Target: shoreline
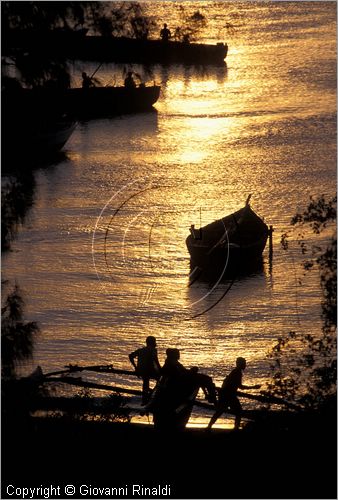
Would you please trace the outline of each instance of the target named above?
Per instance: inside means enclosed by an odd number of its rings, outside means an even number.
[[[200,429],[192,429],[170,434],[157,431],[151,426],[139,424],[75,421],[67,421],[54,418],[35,418],[20,426],[3,422],[3,445],[2,498],[14,498],[6,492],[8,485],[19,487],[60,486],[60,494],[66,485],[72,484],[80,496],[72,498],[288,498],[336,498],[336,446],[334,417],[324,425],[324,418],[319,416],[299,420],[290,428],[259,426],[236,431],[213,429],[210,433]],[[130,495],[132,485],[141,485],[148,490],[146,495],[137,493],[128,496],[113,489],[127,487],[126,492]],[[150,495],[149,488],[163,487],[169,485],[171,493]],[[88,493],[79,493],[81,485],[88,486]],[[31,498],[47,498],[40,494]],[[66,498],[56,494],[55,498]]]

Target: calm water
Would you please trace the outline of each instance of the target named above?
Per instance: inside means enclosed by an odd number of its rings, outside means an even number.
[[[35,204],[3,264],[5,278],[17,281],[26,293],[27,318],[38,321],[42,330],[36,346],[34,359],[27,370],[39,363],[44,370],[57,369],[68,363],[90,364],[113,363],[117,367],[129,368],[128,352],[143,344],[148,333],[157,336],[160,361],[167,347],[181,348],[181,360],[186,366],[197,365],[219,383],[240,354],[248,359],[247,382],[264,382],[268,374],[266,355],[277,337],[292,330],[316,332],[320,330],[320,294],[316,272],[306,279],[302,288],[297,284],[302,272],[296,243],[288,254],[280,249],[279,240],[295,210],[306,207],[310,195],[334,194],[336,179],[336,7],[334,2],[232,3],[183,3],[186,11],[192,13],[199,9],[209,20],[200,40],[212,43],[227,41],[229,46],[227,65],[221,68],[170,67],[152,66],[147,74],[139,65],[132,68],[163,87],[156,106],[156,112],[80,123],[65,148],[68,160],[36,172]],[[275,228],[273,266],[269,268],[266,250],[264,271],[236,282],[222,300],[208,312],[203,313],[220,298],[229,284],[215,286],[199,282],[188,288],[189,256],[184,243],[191,223],[206,224],[241,207],[251,192],[253,209]],[[179,23],[180,3],[156,3],[156,9],[149,1],[146,6],[161,24],[165,20],[172,29]],[[97,75],[103,83],[121,82],[123,67],[111,64],[101,68]],[[74,82],[78,81],[84,63],[76,63],[73,68]],[[231,32],[225,29],[226,22],[233,24]],[[130,386],[140,384],[131,379]]]

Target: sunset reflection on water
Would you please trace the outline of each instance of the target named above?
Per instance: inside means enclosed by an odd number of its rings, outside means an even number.
[[[157,337],[160,362],[164,361],[166,347],[181,348],[181,362],[187,366],[197,366],[220,384],[240,354],[248,359],[246,377],[252,382],[266,382],[270,368],[266,355],[278,336],[293,330],[320,332],[320,292],[317,275],[310,275],[301,289],[298,282],[302,274],[301,259],[295,244],[287,254],[280,249],[279,240],[297,209],[306,207],[310,195],[334,193],[336,170],[335,38],[333,5],[315,6],[312,15],[294,2],[291,9],[295,16],[312,24],[311,33],[296,29],[296,35],[279,7],[271,10],[264,4],[240,4],[239,8],[245,17],[244,27],[228,40],[230,50],[225,67],[209,69],[153,66],[153,79],[163,85],[155,112],[81,122],[65,148],[69,160],[36,172],[35,204],[10,253],[3,259],[6,278],[18,281],[26,293],[27,318],[39,322],[42,329],[29,370],[38,363],[47,371],[71,363],[90,365],[114,363],[116,367],[129,368],[128,353],[142,344],[149,333]],[[265,249],[263,270],[237,280],[218,304],[229,283],[214,284],[198,281],[189,287],[190,260],[185,241],[192,223],[199,227],[240,209],[251,192],[253,210],[275,227],[272,269]],[[100,70],[102,80],[122,75],[123,65],[104,65]],[[207,13],[221,15],[222,24],[226,15],[217,3]],[[215,15],[207,39],[217,39]],[[139,386],[139,380],[126,382],[129,387]],[[285,31],[274,31],[277,23]]]

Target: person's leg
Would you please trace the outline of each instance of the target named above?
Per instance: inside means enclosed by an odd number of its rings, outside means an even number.
[[[231,408],[235,415],[235,422],[234,429],[237,430],[239,429],[241,421],[242,411],[242,407],[238,399],[239,398],[235,398],[232,403]]]
[[[211,429],[211,428],[215,423],[220,416],[222,415],[223,411],[225,411],[224,408],[218,408],[213,415],[210,420],[208,424],[207,429]]]

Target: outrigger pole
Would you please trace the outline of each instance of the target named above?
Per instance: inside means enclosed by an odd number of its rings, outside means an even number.
[[[51,382],[57,382],[66,383],[73,385],[122,393],[134,395],[141,395],[143,391],[120,387],[83,381],[81,378],[66,377],[53,377],[56,375],[60,375],[83,371],[85,370],[103,373],[121,374],[123,375],[138,376],[136,372],[134,371],[118,369],[113,368],[113,365],[95,365],[83,367],[76,365],[67,365],[68,369],[45,374],[44,378]],[[253,400],[268,404],[276,404],[283,405],[291,409],[298,410],[303,409],[298,405],[294,404],[278,397],[270,396],[256,395],[242,392],[238,392],[237,395],[242,398]],[[194,404],[210,409],[214,409],[214,406],[203,402],[195,401]],[[219,390],[217,386],[215,390]]]

